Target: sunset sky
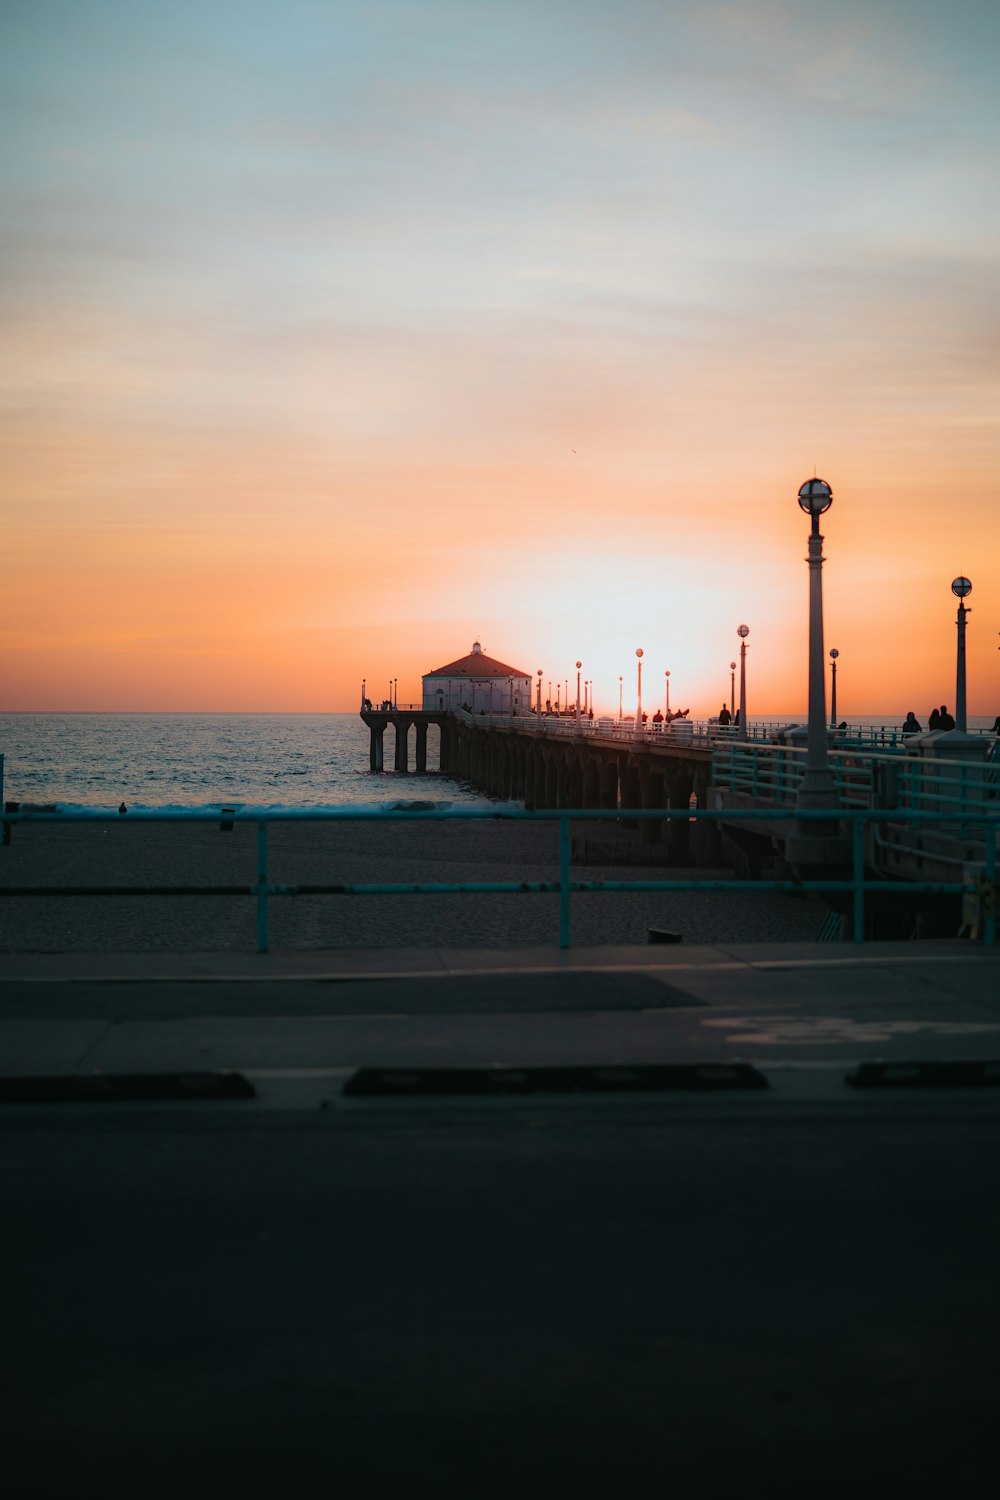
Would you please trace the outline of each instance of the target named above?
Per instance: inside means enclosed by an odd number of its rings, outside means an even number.
[[[398,677],[401,701],[419,697],[420,675],[482,644],[487,653],[556,682],[581,658],[599,707],[617,709],[619,672],[634,695],[636,646],[644,649],[644,702],[654,703],[669,668],[672,706],[717,710],[746,621],[750,716],[802,711],[806,696],[807,520],[795,504],[798,485],[817,471],[835,489],[825,532],[826,646],[840,649],[839,710],[846,717],[954,703],[955,574],[970,575],[969,712],[1000,712],[1000,6],[993,0],[797,0],[724,4],[637,0],[6,0],[2,56],[2,549],[0,707],[10,709],[348,710]]]

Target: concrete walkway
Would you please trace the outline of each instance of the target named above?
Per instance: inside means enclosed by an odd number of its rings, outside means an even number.
[[[541,949],[177,955],[16,955],[9,958],[0,992],[0,1072],[8,1076],[241,1069],[251,1075],[261,1104],[310,1108],[337,1092],[355,1067],[471,1066],[750,1061],[767,1072],[778,1091],[839,1085],[846,1069],[871,1059],[1000,1058],[1000,952],[951,942],[854,947],[816,944],[715,948]]]

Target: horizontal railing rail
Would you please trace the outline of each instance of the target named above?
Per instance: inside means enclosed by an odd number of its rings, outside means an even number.
[[[533,811],[456,808],[427,810],[351,808],[241,808],[223,813],[205,809],[138,809],[125,814],[129,823],[220,823],[220,818],[256,826],[256,880],[245,884],[209,885],[44,885],[0,886],[0,897],[81,896],[250,896],[256,901],[258,952],[268,950],[268,904],[272,897],[307,895],[341,896],[550,893],[559,895],[559,946],[570,947],[570,898],[584,892],[762,891],[850,895],[854,942],[864,942],[865,896],[885,892],[976,897],[983,942],[996,943],[997,845],[1000,820],[996,812],[981,813],[976,821],[983,825],[985,856],[979,883],[867,879],[865,873],[865,830],[869,824],[918,820],[928,826],[952,821],[946,812],[846,808],[834,815],[850,846],[843,877],[822,879],[796,878],[745,880],[578,880],[571,877],[571,822],[632,820],[748,823],[787,817],[806,827],[813,821],[825,825],[816,832],[826,835],[832,814],[786,808],[732,812],[713,809],[572,809]],[[551,822],[558,825],[557,877],[550,881],[322,883],[273,883],[268,876],[268,829],[271,824],[295,822],[417,821],[436,822],[453,820]],[[120,823],[123,816],[106,809],[79,809],[71,811],[28,810],[3,814],[6,825]]]

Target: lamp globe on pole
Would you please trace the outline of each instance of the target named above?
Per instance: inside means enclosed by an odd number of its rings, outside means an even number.
[[[619,704],[619,722],[621,722],[623,718],[623,675],[620,673],[619,680],[620,687]]]
[[[963,734],[967,733],[966,665],[966,617],[972,611],[967,609],[964,601],[972,591],[972,583],[966,576],[958,576],[951,584],[952,591],[959,601],[957,616],[956,704],[955,718],[957,731]]]
[[[575,664],[577,671],[576,710],[576,718],[578,727],[581,719],[581,674],[582,662],[578,659]]]
[[[643,648],[637,648],[635,653],[637,660],[637,706],[634,733],[639,734],[642,728],[642,710],[641,695],[642,673],[642,660],[644,653]]]
[[[668,723],[670,716],[670,678],[671,674],[670,670],[665,670],[665,713]]]
[[[825,703],[825,675],[823,629],[822,572],[824,559],[822,554],[823,538],[819,530],[819,518],[832,506],[833,492],[827,481],[814,477],[801,484],[797,497],[800,508],[810,516],[811,524],[808,542],[809,596],[808,659],[808,718],[806,767],[797,797],[798,805],[806,809],[826,810],[837,806],[836,786],[829,768]]]
[[[736,662],[732,660],[730,664],[731,680],[730,713],[730,718],[731,722],[735,715],[735,687],[734,689]]]
[[[741,682],[740,693],[738,738],[742,740],[748,740],[746,701],[746,656],[747,648],[746,639],[750,632],[750,627],[742,623],[737,629],[737,634],[740,638],[740,676]]]

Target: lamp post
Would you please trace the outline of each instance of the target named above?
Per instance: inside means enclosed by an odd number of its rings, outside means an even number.
[[[829,655],[831,659],[832,686],[831,691],[831,702],[830,729],[836,728],[837,722],[837,660],[840,652],[835,648],[831,648]]]
[[[797,796],[799,807],[822,809],[835,807],[837,803],[836,788],[829,768],[825,706],[825,678],[823,640],[822,568],[824,560],[822,553],[823,538],[819,530],[819,518],[832,506],[832,488],[823,480],[815,477],[803,483],[798,492],[798,504],[811,519],[807,561],[809,570],[808,722],[806,768]]]
[[[398,678],[393,678],[393,686],[392,701],[394,709],[398,707]]]
[[[538,680],[537,685],[536,712],[538,728],[541,729],[541,716],[542,712],[541,705],[541,696],[543,669],[537,669],[537,676]]]
[[[740,674],[741,682],[739,716],[740,720],[738,738],[742,740],[748,740],[746,706],[746,672],[745,661],[747,648],[746,638],[749,634],[749,628],[746,624],[742,624],[736,629],[741,641],[740,650]]]
[[[366,690],[366,679],[363,678],[362,682],[361,697],[361,706],[363,710],[365,706]]]
[[[953,594],[959,599],[957,619],[956,710],[955,714],[957,731],[963,734],[967,733],[966,676],[966,652],[965,639],[967,614],[972,612],[965,607],[965,599],[972,591],[972,583],[967,577],[959,576],[951,584]]]
[[[623,692],[623,677],[620,673],[619,680],[620,687],[619,704],[619,722],[621,722],[623,718],[623,700],[622,696]]]
[[[642,724],[641,686],[642,676],[642,658],[644,653],[642,648],[636,648],[637,668],[637,704],[634,731],[637,734],[641,732]]]
[[[582,666],[582,661],[576,660],[577,676],[576,707],[576,718],[578,727],[581,719],[581,680],[580,673]]]
[[[665,715],[668,721],[670,717],[670,701],[669,697],[670,687],[670,678],[671,674],[669,670],[665,670]]]
[[[560,698],[560,690],[561,686],[557,681],[556,688],[555,708],[557,716],[561,715]]]
[[[735,687],[734,689],[736,661],[731,661],[730,665],[731,677],[730,717],[730,722],[735,716]]]

